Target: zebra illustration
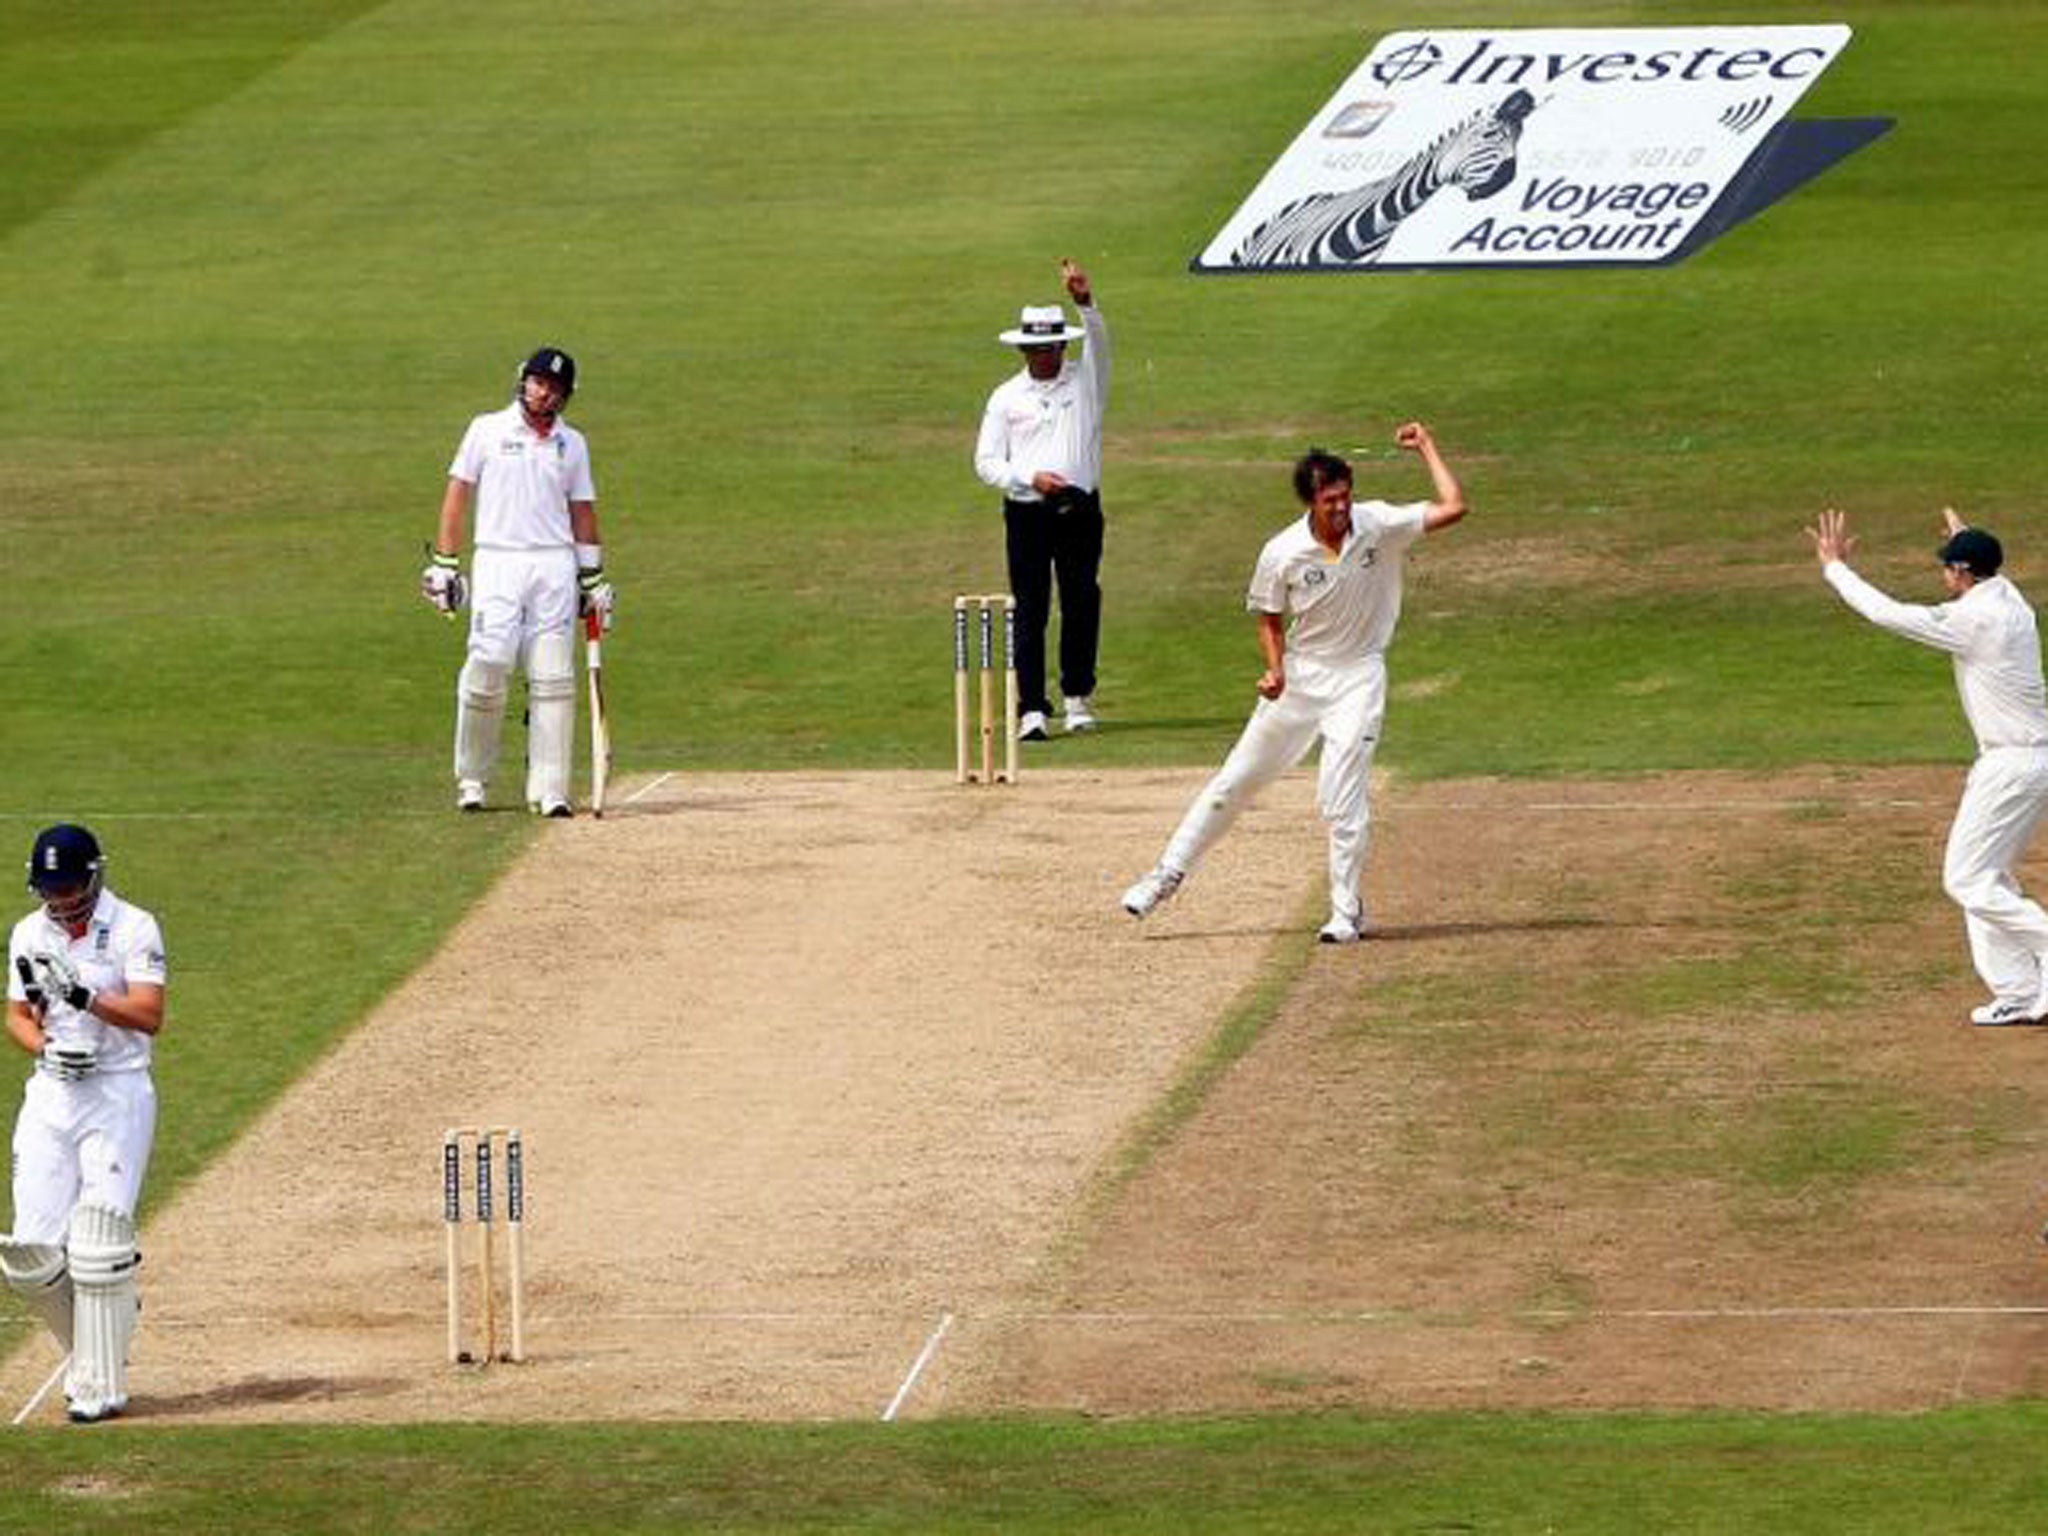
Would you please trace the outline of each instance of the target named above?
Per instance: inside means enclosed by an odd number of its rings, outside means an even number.
[[[1400,226],[1446,184],[1456,185],[1475,201],[1494,195],[1509,184],[1516,174],[1515,154],[1523,123],[1536,104],[1528,92],[1518,89],[1493,108],[1482,110],[1449,130],[1387,177],[1346,192],[1319,193],[1297,200],[1265,220],[1241,242],[1229,259],[1235,267],[1361,265],[1375,262]]]

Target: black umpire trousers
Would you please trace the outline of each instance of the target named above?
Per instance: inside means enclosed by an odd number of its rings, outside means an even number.
[[[1105,523],[1098,492],[1069,488],[1037,502],[1004,501],[1009,580],[1017,606],[1017,668],[1020,712],[1053,713],[1046,685],[1045,643],[1055,575],[1060,600],[1059,679],[1062,695],[1086,698],[1095,691],[1101,608],[1099,577]]]

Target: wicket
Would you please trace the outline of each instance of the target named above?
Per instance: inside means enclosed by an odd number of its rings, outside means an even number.
[[[1016,653],[1016,602],[1008,593],[958,595],[954,600],[954,653],[956,721],[956,782],[964,784],[978,781],[970,766],[969,659],[970,609],[978,612],[980,675],[979,700],[980,761],[979,783],[1014,782],[1018,779],[1018,731]],[[1005,752],[1003,769],[999,772],[995,764],[994,674],[995,670],[994,618],[999,606],[1003,615]]]
[[[516,1363],[524,1360],[524,1261],[523,1250],[524,1178],[522,1136],[517,1129],[461,1127],[444,1132],[443,1157],[447,1354],[450,1363],[490,1362],[499,1359]],[[475,1145],[473,1209],[477,1232],[477,1283],[482,1350],[475,1356],[463,1346],[463,1284],[459,1230],[463,1220],[463,1154],[466,1143]],[[505,1188],[509,1348],[501,1354],[498,1347],[494,1230],[493,1145],[502,1145]]]

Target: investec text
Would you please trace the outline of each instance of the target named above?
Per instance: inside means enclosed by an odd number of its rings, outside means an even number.
[[[1537,54],[1497,52],[1494,38],[1481,36],[1438,83],[1453,85],[1502,86],[1542,84],[1574,79],[1591,84],[1625,83],[1774,80],[1804,80],[1826,66],[1828,50],[1807,45],[1778,52],[1762,47],[1730,49],[1707,46],[1684,49]],[[1432,76],[1443,59],[1442,49],[1426,40],[1397,46],[1373,62],[1372,73],[1384,85],[1396,85]]]

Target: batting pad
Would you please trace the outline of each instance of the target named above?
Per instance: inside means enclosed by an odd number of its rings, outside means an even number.
[[[49,1329],[64,1350],[69,1351],[73,1340],[73,1287],[64,1249],[58,1245],[21,1243],[9,1237],[0,1237],[0,1275]]]
[[[65,1386],[74,1412],[97,1413],[124,1407],[127,1400],[127,1356],[138,1309],[135,1273],[140,1261],[133,1220],[111,1207],[87,1203],[73,1209],[69,1235],[69,1259],[76,1313],[72,1342],[72,1362]]]
[[[575,697],[574,638],[568,630],[542,632],[531,639],[526,660],[529,704],[528,801],[536,805],[569,798],[574,732]]]
[[[509,667],[469,655],[458,678],[458,704],[454,762],[456,779],[486,782],[497,759],[508,688]]]

